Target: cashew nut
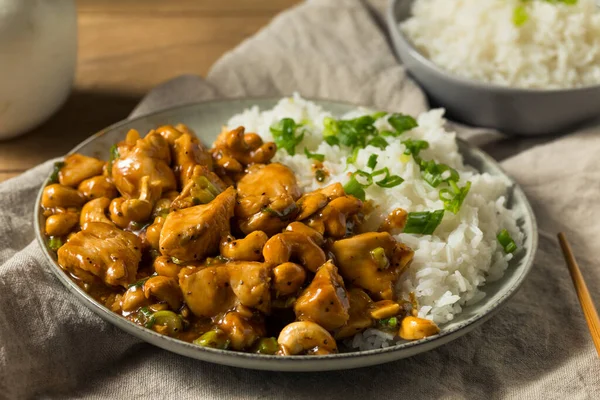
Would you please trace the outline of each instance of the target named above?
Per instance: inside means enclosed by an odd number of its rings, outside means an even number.
[[[85,230],[88,223],[93,222],[99,222],[114,225],[113,223],[106,215],[107,210],[112,200],[103,197],[96,199],[92,200],[86,203],[82,209],[80,217],[80,225],[83,230]]]
[[[183,300],[182,294],[177,281],[173,278],[162,276],[155,276],[148,279],[143,286],[144,296],[149,299],[153,296],[160,301],[166,302],[172,310],[177,310],[181,307]]]
[[[244,238],[235,240],[234,236],[228,235],[222,237],[220,245],[220,253],[226,258],[231,260],[248,261],[259,261],[262,257],[262,250],[268,240],[268,236],[263,231],[253,231]]]
[[[281,348],[281,355],[297,355],[301,354],[314,355],[320,355],[337,353],[337,345],[335,339],[322,327],[314,322],[306,321],[294,322],[284,327],[279,336],[277,341]]]
[[[306,268],[312,272],[316,272],[317,269],[326,262],[326,256],[322,249],[311,239],[306,235],[294,232],[285,231],[270,238],[265,245],[263,251],[265,262],[274,266],[282,264],[289,261],[294,257]]]
[[[79,217],[78,213],[72,212],[66,212],[49,216],[46,220],[45,227],[46,234],[50,236],[62,236],[66,235],[76,226],[79,221]]]
[[[244,127],[239,127],[230,131],[224,129],[215,141],[212,153],[215,164],[228,172],[242,172],[244,166],[252,164],[264,164],[269,162],[276,152],[276,148],[275,144],[271,142],[265,143],[255,134],[250,133],[244,134]]]
[[[121,209],[122,204],[127,200],[123,197],[119,197],[112,200],[109,207],[110,214],[110,218],[118,227],[122,229],[127,227],[131,221],[125,217]]]
[[[43,192],[41,204],[45,208],[51,208],[60,207],[64,208],[73,207],[79,207],[85,203],[85,199],[81,193],[70,187],[59,184],[52,184],[47,186],[46,186]]]
[[[153,224],[148,227],[146,231],[146,239],[152,248],[157,249],[159,248],[160,234],[166,218],[159,216],[154,219]]]
[[[317,217],[313,218],[313,220],[317,225],[317,231],[318,229],[318,224],[321,220],[323,224],[324,233],[335,238],[343,238],[347,233],[348,228],[347,223],[347,218],[358,213],[362,209],[363,205],[362,201],[352,196],[342,196],[333,200],[324,207]]]
[[[318,246],[322,246],[325,242],[323,235],[316,230],[308,226],[301,222],[296,221],[291,223],[286,227],[285,231],[294,232],[306,235],[315,242]]]
[[[182,269],[182,266],[176,264],[172,261],[171,257],[165,256],[158,256],[154,261],[153,265],[155,272],[159,275],[173,278],[177,278],[179,273]]]
[[[105,176],[100,175],[85,180],[79,184],[78,189],[85,197],[88,201],[95,198],[105,197],[111,199],[117,197],[118,193],[115,186],[110,179]]]
[[[280,295],[286,296],[298,292],[302,287],[306,279],[306,272],[300,265],[290,262],[286,262],[275,267],[272,271],[273,276],[272,281],[272,289],[276,291]]]
[[[140,308],[151,304],[151,302],[145,297],[144,292],[141,288],[136,286],[131,286],[124,294],[121,299],[121,307],[122,311],[127,312],[131,312],[135,311]]]
[[[327,205],[328,200],[326,195],[318,191],[305,194],[297,201],[297,205],[299,210],[299,214],[295,219],[299,221],[306,219],[315,213],[319,210]]]
[[[140,222],[146,221],[152,213],[155,201],[160,198],[161,190],[161,183],[157,181],[155,182],[150,182],[150,176],[143,176],[140,181],[140,193],[138,199],[133,199],[125,200],[121,206],[121,210],[124,216],[131,221]]]

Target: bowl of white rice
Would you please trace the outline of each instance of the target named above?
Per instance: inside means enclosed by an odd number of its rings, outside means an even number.
[[[595,0],[528,1],[510,0],[391,0],[388,12],[388,26],[395,51],[411,75],[424,89],[433,105],[444,107],[451,119],[472,125],[497,129],[508,134],[531,135],[563,133],[600,117],[600,31],[600,12]]]

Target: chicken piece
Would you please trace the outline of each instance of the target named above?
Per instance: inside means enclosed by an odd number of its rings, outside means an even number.
[[[183,135],[184,132],[171,125],[164,125],[159,127],[153,130],[162,136],[168,142],[170,146],[173,146],[175,141],[176,140]],[[174,155],[172,151],[172,159],[174,159]]]
[[[222,237],[220,245],[220,251],[221,255],[230,260],[249,261],[259,261],[262,257],[262,250],[269,237],[263,231],[256,231],[249,234],[244,238],[236,240],[233,236],[229,235]]]
[[[170,205],[170,211],[173,211],[194,206],[194,205],[205,204],[213,200],[216,196],[228,188],[223,181],[214,173],[209,171],[207,167],[200,165],[196,165],[193,170],[186,184],[179,195],[174,199]]]
[[[440,331],[439,327],[432,321],[427,319],[419,318],[411,316],[407,316],[402,320],[401,327],[398,334],[402,339],[409,340],[417,340],[422,339],[426,337],[434,335],[439,333]]]
[[[180,187],[183,188],[194,175],[194,170],[196,166],[203,166],[207,171],[212,172],[212,156],[197,138],[189,134],[183,134],[175,140],[173,145],[174,165],[175,170],[179,172],[179,177]]]
[[[349,319],[342,327],[336,330],[334,336],[336,340],[350,337],[372,326],[373,324],[373,320],[370,315],[370,312],[373,302],[369,296],[360,288],[353,288],[348,290],[349,304]]]
[[[254,262],[243,262],[229,262],[225,265],[229,272],[230,278],[229,282],[232,289],[241,304],[247,307],[256,309],[268,315],[271,310],[271,298],[270,294],[271,270],[270,266],[264,263]]]
[[[349,320],[349,301],[342,277],[338,274],[338,270],[331,260],[319,267],[312,281],[309,285],[298,298],[295,304],[294,309],[297,319],[301,321],[311,321],[317,323],[328,331],[332,331],[344,325]]]
[[[64,161],[64,165],[60,170],[58,176],[60,184],[67,186],[76,187],[83,181],[94,176],[102,174],[102,170],[105,162],[95,158],[86,156],[76,153],[77,154],[72,154],[66,157]]]
[[[325,235],[335,238],[342,238],[351,233],[357,221],[352,218],[360,213],[363,207],[363,202],[353,196],[342,196],[334,199],[330,202],[316,215],[306,222],[309,226]]]
[[[230,347],[234,350],[241,351],[250,348],[258,339],[266,334],[266,330],[262,321],[255,321],[245,317],[241,313],[233,311],[234,312],[229,312],[219,321],[217,325],[227,336],[230,341]]]
[[[58,251],[58,261],[61,266],[72,274],[89,282],[90,274],[100,279],[108,285],[125,287],[135,281],[138,265],[141,259],[141,243],[139,238],[134,234],[121,230],[110,224],[95,222],[89,222],[85,229],[73,235]]]
[[[199,317],[214,317],[231,309],[235,304],[237,299],[230,285],[230,274],[228,268],[224,265],[200,268],[188,267],[182,269],[179,275],[179,284],[181,288],[185,302],[193,314]]]
[[[127,198],[139,198],[142,189],[141,180],[147,176],[150,182],[157,182],[162,192],[166,192],[177,188],[175,176],[170,166],[171,158],[168,143],[159,133],[151,132],[143,139],[136,139],[136,133],[129,134],[126,140],[118,145],[119,157],[114,160],[111,167],[113,181],[120,193]]]
[[[295,293],[300,290],[302,286],[303,286],[307,276],[305,269],[300,265],[290,262],[286,262],[275,267],[272,271],[273,278],[272,283],[273,289],[277,296],[287,296]]]
[[[313,192],[304,194],[296,203],[299,211],[296,220],[300,221],[305,219],[309,217],[315,213],[319,210],[327,205],[328,201],[327,196],[319,191],[315,191]]]
[[[334,255],[341,274],[348,282],[367,290],[372,297],[377,300],[394,300],[394,286],[401,272],[405,269],[412,259],[414,253],[406,246],[398,242],[388,232],[368,232],[352,237],[336,241],[331,245],[331,250]]]
[[[169,213],[166,218],[160,236],[160,252],[164,255],[171,256],[183,261],[201,260],[207,256],[218,251],[221,236],[228,234],[230,229],[229,221],[233,215],[236,195],[234,188],[229,188],[207,204],[187,208]]]
[[[261,164],[268,163],[275,154],[277,148],[273,142],[263,143],[262,139],[256,133],[249,133],[245,134],[243,126],[230,131],[224,128],[215,141],[211,152],[215,165],[225,173],[238,173],[243,171],[244,167],[254,164]]]
[[[168,304],[171,310],[177,311],[182,306],[182,294],[176,279],[174,278],[162,276],[154,276],[145,281],[143,285],[144,296],[148,299],[153,297],[160,301]]]
[[[109,178],[101,175],[92,177],[81,182],[78,187],[78,191],[82,193],[87,200],[91,200],[97,198],[104,197],[112,199],[118,196],[117,190],[115,186]]]
[[[61,207],[59,208],[80,207],[86,202],[84,196],[75,189],[59,184],[52,184],[45,187],[42,195],[41,206],[47,209]]]
[[[248,168],[248,172],[238,181],[237,188],[239,197],[235,213],[239,221],[240,230],[247,234],[256,230],[261,230],[270,235],[280,232],[296,214],[297,208],[295,201],[300,197],[301,192],[296,180],[295,174],[287,167],[278,163],[267,164],[269,165],[257,164]]]

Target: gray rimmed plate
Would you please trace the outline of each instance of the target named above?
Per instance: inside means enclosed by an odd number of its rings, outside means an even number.
[[[35,205],[35,218],[36,236],[53,272],[71,293],[90,309],[108,322],[147,342],[167,350],[189,357],[216,363],[244,368],[279,371],[317,371],[347,369],[374,365],[412,356],[430,350],[447,343],[467,333],[487,320],[518,290],[531,268],[537,246],[538,236],[536,222],[530,205],[521,188],[512,181],[492,158],[476,148],[459,139],[459,150],[467,163],[482,172],[501,177],[510,184],[509,205],[517,214],[519,226],[525,234],[524,246],[509,263],[509,267],[502,279],[485,286],[486,297],[477,304],[467,307],[449,323],[442,326],[440,334],[417,341],[405,342],[383,349],[318,356],[302,356],[284,357],[235,352],[201,347],[162,335],[137,325],[114,313],[98,303],[71,280],[58,264],[54,253],[48,249],[43,233],[45,221],[40,209],[41,189]],[[128,130],[133,128],[145,133],[158,125],[183,123],[191,127],[206,144],[211,144],[223,125],[231,116],[255,105],[263,109],[273,108],[278,99],[241,99],[198,103],[170,109],[132,120],[119,122],[92,136],[71,151],[108,160],[110,146],[124,138]],[[312,100],[334,114],[342,114],[357,107],[354,105],[332,101]]]

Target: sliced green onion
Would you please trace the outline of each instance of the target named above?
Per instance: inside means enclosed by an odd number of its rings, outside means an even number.
[[[109,153],[110,151],[108,166],[107,168],[110,176],[112,173],[112,168],[114,161],[120,157],[119,150],[118,152],[118,147],[116,144],[111,147]]]
[[[525,5],[518,5],[513,11],[512,21],[515,26],[519,27],[523,25],[528,21],[529,17],[528,13],[525,7]]]
[[[428,149],[430,144],[424,140],[419,140],[407,139],[401,143],[404,144],[406,149],[405,148],[404,154],[411,155],[417,159],[421,150]]]
[[[391,175],[388,168],[386,166],[384,169],[373,172],[373,176],[379,175],[381,173],[385,173],[385,177],[382,180],[375,182],[378,186],[385,188],[392,188],[399,185],[404,182],[404,179],[397,175]]]
[[[150,277],[146,277],[144,278],[143,278],[134,283],[128,285],[128,288],[138,287],[142,287],[144,284]]]
[[[56,251],[58,251],[59,248],[62,247],[63,243],[61,238],[56,236],[50,236],[48,240],[48,246],[51,250]]]
[[[422,212],[414,212],[408,213],[406,224],[404,228],[404,233],[417,234],[431,235],[442,221],[445,209],[429,212],[428,211]]]
[[[273,337],[269,337],[271,338],[263,338],[259,339],[257,346],[257,350],[256,352],[260,354],[269,354],[271,355],[276,354],[279,349],[279,346],[277,340]]]
[[[373,259],[376,263],[379,269],[385,269],[389,267],[389,260],[387,257],[385,253],[385,249],[381,247],[378,247],[370,251],[370,254]]]
[[[348,164],[353,164],[355,163],[360,149],[357,147],[358,148],[354,148],[353,151],[351,155],[347,157],[346,162]]]
[[[180,265],[184,264],[184,261],[181,260],[175,257],[171,257],[171,261],[175,264]]]
[[[168,333],[170,336],[182,330],[183,326],[182,318],[177,314],[172,311],[165,310],[155,312],[152,316],[153,318],[153,325],[162,325],[167,327]]]
[[[367,145],[376,147],[383,150],[389,145],[388,143],[383,137],[379,136],[376,136],[369,141],[368,141]]]
[[[200,346],[221,349],[225,349],[229,348],[230,340],[226,338],[222,331],[211,330],[205,333],[198,338],[193,341],[193,343]]]
[[[433,187],[435,188],[439,186],[442,182],[457,181],[460,179],[459,173],[454,169],[445,164],[439,164],[432,160],[426,161],[421,160],[420,166],[423,179]]]
[[[296,146],[304,139],[304,132],[302,132],[298,135],[296,135],[297,130],[302,126],[296,123],[292,118],[284,118],[277,123],[271,126],[270,130],[275,142],[278,147],[286,150],[290,155],[294,155]]]
[[[393,329],[397,327],[398,325],[398,318],[396,317],[389,317],[391,318],[382,319],[378,321],[378,323],[379,325],[384,327],[385,328],[389,328]]]
[[[351,195],[363,201],[366,199],[366,194],[364,190],[364,185],[357,181],[354,175],[352,175],[347,183],[343,187],[346,194]]]
[[[64,167],[65,163],[63,162],[57,162],[55,163],[54,164],[54,168],[52,173],[49,179],[49,183],[53,184],[59,182],[59,173],[62,167]]]
[[[374,169],[377,164],[378,156],[377,154],[372,154],[369,158],[367,164],[368,168],[373,169]]]
[[[380,112],[376,112],[370,116],[375,120],[379,120],[378,119],[387,115],[387,112],[383,111],[378,111]]]
[[[414,128],[418,126],[417,121],[412,117],[404,114],[394,113],[388,118],[388,122],[396,131],[394,136],[398,136],[405,132]]]
[[[440,200],[442,200],[444,204],[444,208],[449,211],[455,214],[459,211],[471,187],[471,181],[466,182],[464,187],[460,188],[455,181],[452,180],[448,182],[449,185],[449,189],[440,189],[439,194]]]
[[[311,153],[305,146],[304,151],[304,152],[307,158],[312,159],[314,159],[320,162],[322,162],[325,160],[325,156],[323,154],[313,153]]]
[[[517,246],[507,230],[503,229],[497,236],[497,238],[499,242],[503,247],[504,251],[507,253],[512,253],[517,250]]]

